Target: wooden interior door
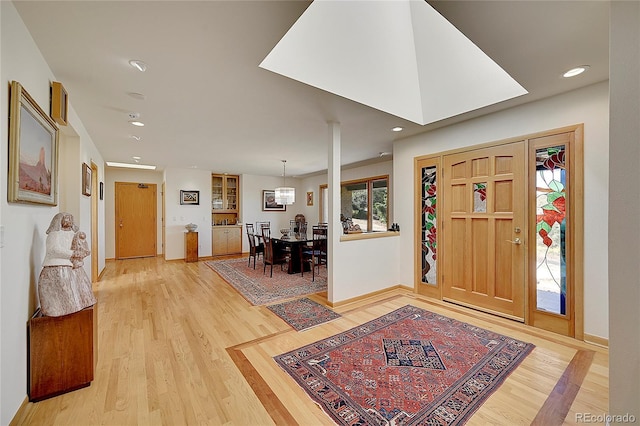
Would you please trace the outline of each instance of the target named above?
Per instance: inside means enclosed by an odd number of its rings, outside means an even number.
[[[157,185],[125,182],[115,182],[115,210],[116,222],[115,226],[116,244],[116,258],[121,259],[139,257],[147,257],[156,256],[157,224]]]
[[[442,260],[444,265],[442,289],[443,299],[475,307],[524,322],[525,302],[525,242],[526,232],[525,161],[525,142],[517,142],[444,156],[443,167],[443,231],[444,243]]]

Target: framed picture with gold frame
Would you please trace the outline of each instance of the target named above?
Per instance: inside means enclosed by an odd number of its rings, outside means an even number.
[[[61,125],[66,126],[68,123],[67,115],[68,109],[68,95],[66,90],[62,84],[58,82],[51,82],[51,118],[56,122]]]
[[[58,127],[27,92],[18,81],[12,81],[10,89],[9,132],[8,201],[53,205],[57,205],[58,165]]]
[[[92,169],[88,164],[84,163],[82,165],[82,194],[87,196],[91,196],[92,182]]]

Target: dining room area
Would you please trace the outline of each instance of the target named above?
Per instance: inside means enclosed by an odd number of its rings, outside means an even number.
[[[281,228],[276,232],[271,230],[271,223],[267,221],[259,221],[254,224],[250,223],[245,224],[246,235],[249,248],[249,256],[248,265],[256,269],[256,265],[262,262],[263,274],[273,278],[273,265],[280,266],[280,271],[289,274],[299,274],[302,278],[306,274],[315,282],[316,274],[320,275],[320,270],[327,267],[327,240],[328,224],[322,222],[309,226],[304,214],[297,214],[294,219],[290,219],[288,227]]]

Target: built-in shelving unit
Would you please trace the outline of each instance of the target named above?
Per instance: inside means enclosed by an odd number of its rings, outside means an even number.
[[[241,237],[242,227],[235,224],[238,223],[240,191],[240,182],[239,175],[212,174],[212,252],[214,256],[233,254],[238,254],[242,252]]]
[[[235,175],[212,174],[212,225],[235,224],[238,219],[239,206],[238,203],[240,196],[239,176]]]

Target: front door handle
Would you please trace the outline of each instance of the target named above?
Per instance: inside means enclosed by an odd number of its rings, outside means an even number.
[[[512,241],[513,240],[506,240],[506,241],[516,245],[520,245],[522,243],[520,239],[521,238],[516,238]]]

